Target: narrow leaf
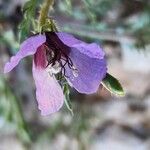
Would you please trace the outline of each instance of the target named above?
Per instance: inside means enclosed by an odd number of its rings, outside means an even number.
[[[72,106],[70,100],[70,92],[68,84],[64,84],[63,87],[63,89],[65,97],[65,104],[67,108],[70,112],[73,117],[74,114],[72,108]]]

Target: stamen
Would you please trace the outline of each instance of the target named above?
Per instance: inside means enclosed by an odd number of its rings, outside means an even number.
[[[59,73],[61,71],[61,67],[59,63],[57,62],[54,63],[56,64],[52,66],[52,65],[47,66],[46,71],[47,69],[47,73],[48,71],[51,75]]]
[[[51,71],[55,74],[59,73],[61,70],[61,68],[60,63],[56,62],[54,63],[56,64],[51,67]]]
[[[48,70],[53,74],[61,73],[59,74],[59,78],[62,78],[64,75],[66,78],[70,78],[66,75],[66,71],[65,67],[67,64],[70,69],[71,69],[74,76],[75,77],[79,76],[78,75],[78,71],[73,64],[73,63],[69,56],[70,51],[70,47],[69,47],[66,45],[60,40],[55,32],[47,32],[46,35],[46,44],[45,42],[46,48],[46,52],[48,64],[47,65]]]

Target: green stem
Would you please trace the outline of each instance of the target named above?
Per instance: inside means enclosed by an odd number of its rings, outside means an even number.
[[[39,19],[39,29],[41,29],[41,27],[45,25],[47,17],[48,17],[48,13],[51,6],[52,7],[54,3],[54,0],[45,0],[45,1],[41,8]]]

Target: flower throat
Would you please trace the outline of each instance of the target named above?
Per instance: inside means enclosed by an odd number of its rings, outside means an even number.
[[[47,68],[50,64],[51,67],[54,67],[56,65],[60,67],[61,68],[60,73],[66,77],[67,77],[66,75],[65,66],[68,65],[68,66],[73,72],[77,71],[74,66],[72,60],[69,58],[70,48],[61,41],[55,32],[47,32],[45,33],[46,37],[46,41],[45,45],[46,47],[46,51],[47,63],[48,61]]]

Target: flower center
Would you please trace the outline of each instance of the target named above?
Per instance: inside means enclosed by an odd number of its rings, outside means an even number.
[[[46,49],[46,58],[48,63],[47,66],[48,69],[51,73],[56,74],[59,72],[61,73],[61,77],[63,74],[66,78],[67,77],[65,67],[67,64],[68,66],[72,71],[74,76],[77,77],[78,75],[77,70],[73,64],[73,63],[69,56],[70,51],[70,47],[69,47],[62,42],[59,38],[55,32],[47,32],[45,33],[46,35],[46,41],[45,45]]]

